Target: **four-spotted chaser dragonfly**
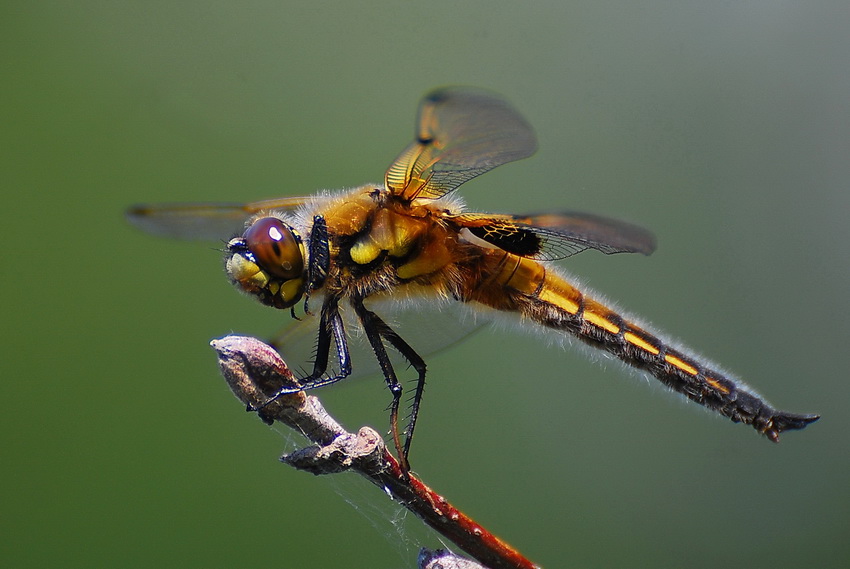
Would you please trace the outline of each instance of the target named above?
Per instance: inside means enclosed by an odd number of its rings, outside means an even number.
[[[605,253],[634,252],[649,254],[654,248],[654,238],[646,231],[622,222],[583,213],[550,213],[518,216],[467,212],[451,194],[465,182],[500,165],[530,156],[536,149],[536,136],[522,116],[502,99],[475,89],[448,88],[431,92],[421,102],[414,140],[395,160],[385,173],[384,184],[368,184],[351,190],[299,198],[283,198],[238,205],[209,204],[141,206],[129,210],[130,221],[150,232],[185,238],[208,238],[235,221],[242,225],[243,233],[227,242],[225,266],[231,282],[266,305],[291,311],[301,301],[309,315],[308,301],[321,302],[312,371],[302,381],[305,390],[344,380],[352,371],[344,313],[350,307],[365,336],[391,392],[390,421],[394,443],[405,469],[425,383],[426,364],[420,354],[371,305],[378,298],[421,298],[453,302],[510,313],[554,332],[571,335],[647,372],[678,393],[735,421],[749,424],[775,442],[784,430],[801,429],[819,417],[779,412],[724,373],[584,294],[549,263],[591,248]],[[418,375],[406,428],[400,433],[398,416],[402,389],[387,348],[397,351]],[[329,372],[329,360],[332,350],[339,368]]]

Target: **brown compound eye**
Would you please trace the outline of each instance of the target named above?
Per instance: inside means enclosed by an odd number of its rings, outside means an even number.
[[[261,268],[276,277],[286,280],[297,278],[303,274],[304,262],[299,241],[291,229],[278,219],[273,217],[265,217],[257,220],[249,227],[243,236],[248,249],[255,256],[258,263]]]

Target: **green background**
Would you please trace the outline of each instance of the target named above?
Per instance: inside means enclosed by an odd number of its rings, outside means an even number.
[[[687,404],[603,357],[589,358],[510,329],[483,333],[429,361],[430,380],[412,456],[415,469],[437,490],[544,567],[847,567],[850,562],[850,456],[846,426],[850,396],[846,359],[850,306],[850,191],[850,5],[846,2],[433,2],[74,2],[4,2],[0,11],[0,178],[3,212],[0,533],[0,565],[7,567],[413,567],[416,547],[440,545],[407,519],[408,546],[396,545],[397,510],[382,494],[352,480],[336,485],[277,464],[287,438],[244,412],[222,383],[207,341],[231,331],[268,335],[286,317],[235,293],[223,277],[219,253],[206,244],[172,242],[136,232],[121,218],[124,208],[138,202],[256,199],[380,181],[386,165],[411,138],[418,97],[438,84],[472,84],[503,93],[531,121],[541,141],[537,156],[473,180],[460,192],[474,210],[512,212],[575,208],[628,219],[654,230],[660,246],[651,258],[586,253],[561,264],[583,282],[741,376],[782,410],[822,413],[821,422],[772,446],[753,432]],[[320,393],[327,407],[353,429],[365,423],[385,430],[388,395],[379,378],[343,384]]]

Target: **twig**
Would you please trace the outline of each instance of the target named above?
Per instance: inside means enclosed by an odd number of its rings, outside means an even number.
[[[351,469],[362,475],[468,554],[490,569],[541,569],[508,544],[496,537],[449,503],[412,474],[405,474],[376,431],[368,427],[362,427],[357,434],[349,433],[326,412],[317,398],[302,392],[289,393],[269,403],[269,398],[283,387],[299,387],[298,382],[274,349],[256,339],[242,336],[228,336],[210,343],[218,354],[221,371],[234,394],[250,408],[261,408],[260,417],[268,423],[279,421],[301,433],[318,446],[312,446],[284,456],[281,460],[291,466],[317,474],[331,474]]]

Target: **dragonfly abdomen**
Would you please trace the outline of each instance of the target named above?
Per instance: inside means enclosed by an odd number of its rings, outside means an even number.
[[[817,419],[816,415],[795,415],[776,411],[762,399],[746,390],[729,377],[693,356],[673,347],[603,304],[588,297],[561,277],[534,260],[506,254],[476,292],[475,299],[494,308],[518,312],[524,317],[546,327],[570,333],[585,343],[610,353],[629,365],[646,371],[672,389],[736,422],[749,424],[775,442],[783,430],[798,429]]]

